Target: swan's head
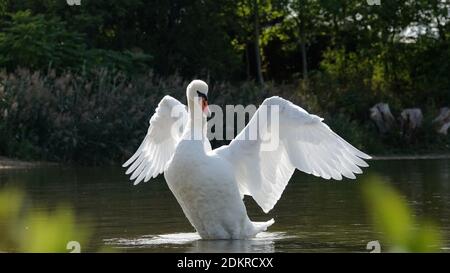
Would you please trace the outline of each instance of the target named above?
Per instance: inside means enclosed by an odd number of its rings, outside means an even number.
[[[205,115],[209,116],[210,112],[208,106],[208,86],[204,81],[200,80],[194,80],[188,85],[186,93],[189,105],[192,105],[192,107],[202,107],[200,108]]]

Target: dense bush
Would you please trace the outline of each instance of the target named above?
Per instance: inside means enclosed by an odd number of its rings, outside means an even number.
[[[148,122],[157,104],[164,95],[169,94],[184,102],[185,98],[185,89],[188,83],[177,76],[162,79],[150,73],[132,77],[120,72],[103,69],[94,70],[83,74],[68,72],[59,75],[52,70],[48,74],[21,69],[13,73],[0,73],[0,88],[0,154],[27,159],[40,159],[86,163],[94,163],[117,162],[124,159],[134,151],[146,133]],[[269,85],[265,88],[265,96],[257,85],[250,81],[239,86],[222,83],[211,85],[211,102],[219,105],[260,103],[264,97],[273,94],[284,94],[289,98],[300,101],[307,105],[307,99],[300,95],[292,97],[292,87]]]
[[[148,127],[148,122],[157,104],[164,95],[169,94],[185,103],[185,89],[188,83],[177,76],[163,79],[149,73],[131,77],[121,72],[102,69],[81,73],[66,72],[59,75],[54,71],[43,73],[22,69],[12,73],[0,72],[0,154],[13,157],[96,164],[121,162],[135,150],[144,136]],[[350,109],[335,108],[317,98],[308,85],[303,82],[298,85],[282,85],[271,83],[262,88],[252,82],[245,82],[239,85],[233,85],[225,83],[210,84],[211,103],[220,105],[233,104],[260,104],[265,97],[273,95],[280,95],[300,105],[309,111],[321,115],[332,128],[359,148],[375,154],[400,153],[414,149],[420,151],[449,151],[449,138],[436,136],[430,123],[435,112],[426,112],[425,127],[413,142],[405,142],[398,134],[383,138],[379,137],[373,124],[365,117],[357,117],[351,105],[346,106]],[[218,146],[224,142],[215,142]],[[325,90],[318,90],[320,95]]]
[[[116,161],[134,149],[145,133],[148,120],[160,98],[168,92],[173,94],[182,91],[183,83],[176,77],[162,81],[150,75],[141,76],[131,79],[122,73],[113,73],[99,69],[85,75],[75,74],[68,72],[58,76],[53,71],[46,75],[26,70],[19,70],[13,74],[0,74],[2,89],[0,95],[2,119],[0,121],[1,138],[0,143],[0,154],[25,158],[42,158],[47,160],[88,162],[111,161]]]

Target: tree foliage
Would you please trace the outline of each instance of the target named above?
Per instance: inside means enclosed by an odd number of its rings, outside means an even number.
[[[229,88],[235,99],[243,103],[256,103],[247,98],[255,98],[253,91],[258,90],[261,98],[274,89],[303,106],[314,105],[314,110],[329,118],[329,123],[344,131],[346,126],[353,126],[354,135],[347,136],[361,147],[370,147],[368,136],[373,133],[367,124],[369,108],[380,101],[389,103],[394,111],[404,108],[419,107],[425,112],[428,120],[432,120],[439,107],[448,106],[450,99],[450,29],[449,18],[450,0],[381,1],[381,5],[369,5],[367,1],[353,0],[338,1],[332,0],[148,0],[109,0],[81,1],[81,6],[69,6],[65,1],[47,0],[0,0],[0,70],[7,70],[0,73],[0,116],[14,109],[15,100],[33,108],[24,116],[9,116],[0,121],[1,138],[0,151],[13,155],[12,146],[31,151],[38,147],[36,154],[53,154],[58,161],[63,154],[76,161],[91,150],[103,151],[104,145],[96,142],[104,132],[111,134],[127,122],[115,116],[118,108],[125,112],[134,107],[135,102],[121,97],[130,89],[148,102],[148,108],[139,108],[145,112],[158,102],[160,93],[145,85],[132,85],[145,79],[160,79],[162,84],[178,77],[184,83],[196,77],[209,81],[212,90],[224,83],[234,86]],[[49,100],[61,93],[57,90],[58,81],[68,75],[80,79],[65,86],[78,91],[64,90],[75,102],[82,96],[85,103],[72,109],[70,123],[56,124],[65,128],[66,136],[60,136],[68,143],[47,142],[46,136],[52,135],[51,120],[35,122],[34,118],[45,118],[36,114],[50,105],[55,117],[66,114],[60,107],[65,102]],[[89,135],[96,127],[105,125],[96,121],[99,104],[103,113],[119,123],[118,127],[105,128],[96,135]],[[104,75],[124,75],[127,85],[115,86],[121,82],[113,76],[107,84],[97,71],[109,71]],[[39,75],[41,86],[23,76],[23,70],[30,75]],[[243,86],[254,86],[253,81],[264,85],[247,92]],[[124,100],[120,107],[106,97],[115,98],[117,94],[118,101]],[[90,109],[84,109],[92,98],[99,98]],[[27,92],[33,95],[36,101],[28,102]],[[420,143],[432,143],[434,136],[428,138]],[[400,146],[399,141],[394,141],[392,146]],[[116,143],[120,135],[109,143]],[[87,115],[92,118],[79,118]]]

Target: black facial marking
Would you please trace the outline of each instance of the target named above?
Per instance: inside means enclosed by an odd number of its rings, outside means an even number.
[[[208,101],[208,100],[207,96],[203,93],[201,93],[201,92],[197,90],[196,93],[197,91],[198,96],[202,98],[206,101]]]

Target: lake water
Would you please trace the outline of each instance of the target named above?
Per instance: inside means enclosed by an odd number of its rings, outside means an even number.
[[[450,160],[446,159],[426,160],[387,160],[371,161],[369,169],[355,181],[332,182],[319,179],[297,171],[287,187],[281,199],[272,211],[266,216],[251,198],[245,199],[249,215],[252,220],[264,221],[274,217],[275,223],[268,231],[251,240],[223,240],[211,241],[199,240],[167,186],[162,176],[152,181],[134,186],[123,173],[124,169],[117,167],[44,167],[28,169],[12,169],[0,170],[0,189],[10,186],[17,186],[25,191],[33,210],[45,210],[61,203],[70,203],[76,211],[80,223],[91,229],[95,235],[88,246],[83,246],[83,251],[93,251],[106,246],[114,251],[129,252],[326,252],[368,252],[365,247],[369,241],[382,240],[382,236],[374,231],[361,194],[361,187],[366,176],[371,173],[376,173],[388,181],[407,198],[416,216],[430,218],[438,225],[444,236],[444,244],[443,251],[450,253]]]

